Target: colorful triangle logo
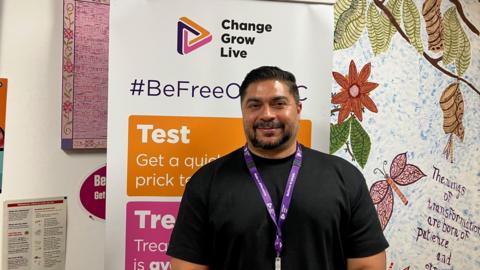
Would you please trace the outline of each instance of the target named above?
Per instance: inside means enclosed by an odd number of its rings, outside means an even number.
[[[204,45],[208,43],[212,40],[212,36],[210,32],[193,21],[186,17],[181,17],[177,24],[177,52],[182,55],[187,54]]]

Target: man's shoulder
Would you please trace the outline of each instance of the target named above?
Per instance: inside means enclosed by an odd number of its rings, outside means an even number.
[[[230,170],[233,166],[238,166],[241,155],[241,148],[239,148],[206,164],[202,166],[193,174],[188,183],[187,186],[190,185],[191,189],[203,189],[208,187],[216,177],[219,171],[223,170]]]
[[[333,155],[321,152],[317,150],[305,147],[304,148],[304,164],[307,169],[311,172],[319,172],[323,173],[328,172],[331,176],[335,175],[346,181],[354,180],[355,182],[359,179],[363,179],[363,174],[358,168],[348,161],[340,157]]]
[[[227,165],[232,162],[237,163],[243,157],[242,152],[242,148],[240,147],[227,154],[224,155],[206,164],[204,167],[208,167],[217,168],[222,166]]]
[[[202,174],[211,174],[223,167],[238,164],[242,157],[242,148],[237,148],[231,152],[216,159],[211,161],[199,168],[195,174],[195,175]]]
[[[303,147],[304,154],[304,159],[307,160],[313,161],[313,162],[322,164],[322,165],[339,167],[356,167],[346,160],[340,157],[319,151],[315,149],[304,146]]]

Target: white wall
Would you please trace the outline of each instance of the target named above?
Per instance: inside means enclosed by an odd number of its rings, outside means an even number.
[[[104,222],[90,219],[80,204],[78,195],[82,179],[106,161],[105,151],[65,153],[60,147],[60,124],[63,27],[62,29],[63,0],[0,0],[0,77],[8,78],[8,88],[5,154],[2,193],[0,197],[2,204],[4,200],[58,196],[68,196],[68,218],[66,270],[90,270],[103,269],[104,261]],[[0,211],[0,221],[3,225],[3,207]]]

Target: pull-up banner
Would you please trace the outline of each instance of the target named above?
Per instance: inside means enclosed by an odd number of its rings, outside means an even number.
[[[142,270],[147,269],[169,269],[169,258],[165,254],[181,196],[189,179],[198,168],[244,145],[245,140],[241,117],[239,90],[242,80],[249,71],[260,66],[277,66],[295,74],[303,107],[298,139],[301,143],[326,152],[328,148],[329,132],[333,12],[332,6],[254,1],[130,1],[113,1],[110,6],[110,30],[108,132],[107,215],[106,269]]]

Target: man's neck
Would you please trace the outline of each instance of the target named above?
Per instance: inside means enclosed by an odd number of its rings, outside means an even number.
[[[296,151],[296,142],[294,142],[289,145],[288,146],[275,149],[266,149],[254,147],[249,141],[248,145],[248,149],[254,154],[261,157],[271,159],[279,159],[287,157],[295,153]]]

